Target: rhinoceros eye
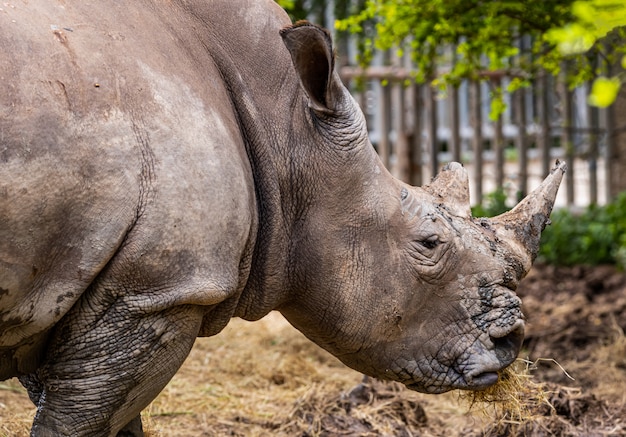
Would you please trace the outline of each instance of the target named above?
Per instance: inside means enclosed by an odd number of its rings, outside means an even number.
[[[434,235],[424,239],[418,240],[418,243],[423,247],[427,249],[433,249],[437,247],[440,243],[439,237],[436,235]]]

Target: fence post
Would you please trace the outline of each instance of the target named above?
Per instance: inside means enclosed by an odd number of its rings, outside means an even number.
[[[378,84],[380,88],[379,115],[379,125],[380,133],[379,131],[378,152],[379,154],[384,166],[389,169],[390,144],[389,140],[390,122],[390,87],[383,84],[379,81]]]
[[[413,130],[410,138],[409,153],[410,179],[410,184],[414,186],[420,186],[423,182],[422,157],[423,129],[424,101],[423,96],[424,86],[414,83],[412,86],[412,95],[413,101],[412,106],[413,124],[412,122]]]
[[[551,142],[549,116],[548,101],[548,76],[546,71],[542,70],[539,74],[537,82],[537,106],[539,119],[540,129],[537,139],[538,147],[540,151],[542,176],[545,178],[549,173],[550,169],[550,156]]]
[[[527,181],[528,177],[527,170],[528,165],[527,148],[527,137],[526,126],[527,120],[526,113],[525,88],[521,88],[516,91],[514,96],[516,103],[517,114],[516,115],[518,130],[518,134],[516,138],[516,143],[518,154],[518,174],[519,178],[518,191],[518,200],[520,200],[526,196],[527,190]]]
[[[617,193],[614,192],[613,181],[613,162],[615,151],[615,104],[611,104],[605,109],[606,123],[606,147],[604,159],[605,177],[605,184],[606,202],[608,203],[612,201]],[[606,65],[608,77],[612,77],[615,69],[611,63],[607,63]]]
[[[452,161],[461,162],[460,126],[459,113],[459,89],[457,85],[452,85],[449,94],[449,103],[450,125],[450,150],[452,154]]]
[[[367,114],[367,92],[366,81],[364,77],[361,81],[362,81],[361,86],[357,88],[356,94],[355,98],[364,115]],[[358,81],[355,82],[359,83]]]
[[[611,105],[605,109],[606,113],[606,140],[605,163],[605,181],[606,201],[607,203],[612,201],[617,193],[614,193],[613,182],[613,161],[615,153],[615,105]]]
[[[395,160],[395,169],[396,177],[405,182],[409,182],[409,157],[408,142],[406,134],[404,89],[403,82],[399,80],[393,80],[389,85],[391,88],[392,117],[391,118],[392,128],[395,134],[394,148]],[[397,56],[393,56],[393,66],[398,68],[400,60]]]
[[[470,116],[473,129],[474,168],[474,186],[477,204],[482,204],[483,196],[483,147],[481,97],[481,82],[478,80],[470,82],[471,104]]]
[[[437,175],[439,165],[438,154],[439,149],[438,145],[437,134],[437,100],[436,91],[432,86],[428,86],[427,91],[428,99],[427,97],[428,107],[427,105],[428,113],[428,135],[429,141],[430,163],[430,177],[433,178]]]
[[[503,114],[499,114],[497,119],[495,120],[494,127],[493,148],[495,156],[495,171],[496,187],[500,189],[504,187],[504,151],[503,120]],[[501,92],[501,77],[497,77],[493,79],[493,85]]]
[[[587,113],[588,118],[587,122],[589,134],[588,136],[589,146],[588,167],[590,183],[589,190],[589,198],[590,204],[598,204],[598,180],[597,169],[598,147],[598,137],[599,139],[598,131],[599,127],[598,112],[598,108],[589,105]]]
[[[561,96],[562,127],[561,136],[561,146],[565,153],[565,158],[567,166],[565,179],[566,187],[566,201],[568,206],[574,205],[574,148],[572,138],[572,128],[573,124],[572,113],[572,95],[568,87],[566,78],[567,76],[567,64],[564,62],[561,67],[561,73],[559,77],[559,89]]]

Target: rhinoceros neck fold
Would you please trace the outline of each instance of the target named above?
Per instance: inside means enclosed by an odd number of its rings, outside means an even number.
[[[293,158],[288,146],[290,126],[293,115],[293,101],[300,90],[296,79],[291,72],[288,54],[284,51],[270,50],[266,53],[260,52],[245,57],[246,63],[241,62],[242,56],[237,52],[241,47],[228,44],[226,39],[216,45],[214,41],[207,47],[225,82],[244,142],[254,181],[257,210],[257,228],[250,273],[234,315],[249,320],[257,320],[278,306],[287,297],[288,281],[288,260],[290,227],[297,208],[285,208],[285,205],[293,205],[294,189],[292,176]],[[277,29],[267,29],[266,45],[282,46]],[[284,119],[277,119],[275,115],[284,112]]]

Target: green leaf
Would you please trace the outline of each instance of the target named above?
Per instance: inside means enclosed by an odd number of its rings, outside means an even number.
[[[620,78],[616,77],[610,78],[602,77],[598,77],[593,83],[591,92],[588,98],[588,103],[593,106],[604,108],[610,106],[615,100],[621,86]]]
[[[276,0],[279,5],[283,8],[287,10],[293,9],[295,5],[295,0]]]
[[[505,112],[506,107],[506,103],[504,101],[501,87],[499,87],[493,91],[491,97],[491,103],[489,117],[493,122],[499,119],[501,115]]]
[[[569,55],[583,53],[587,52],[592,47],[596,40],[593,34],[587,29],[579,23],[572,23],[562,28],[550,29],[545,36],[545,40],[557,46],[560,52],[564,55]]]

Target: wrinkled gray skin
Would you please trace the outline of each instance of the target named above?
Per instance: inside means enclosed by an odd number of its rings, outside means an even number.
[[[470,217],[466,174],[459,164],[450,164],[431,185],[415,189],[393,178],[385,169],[368,141],[364,117],[334,72],[331,42],[324,30],[304,23],[290,28],[288,18],[272,1],[70,2],[35,0],[5,8],[0,15],[0,242],[0,380],[18,375],[38,408],[31,435],[141,435],[139,412],[154,398],[179,368],[197,336],[216,335],[233,316],[255,321],[276,308],[299,330],[350,366],[372,376],[399,381],[416,390],[437,393],[457,388],[479,390],[496,382],[498,371],[515,360],[524,334],[523,316],[514,290],[531,265],[563,171],[560,165],[540,188],[513,211],[491,220]]]

